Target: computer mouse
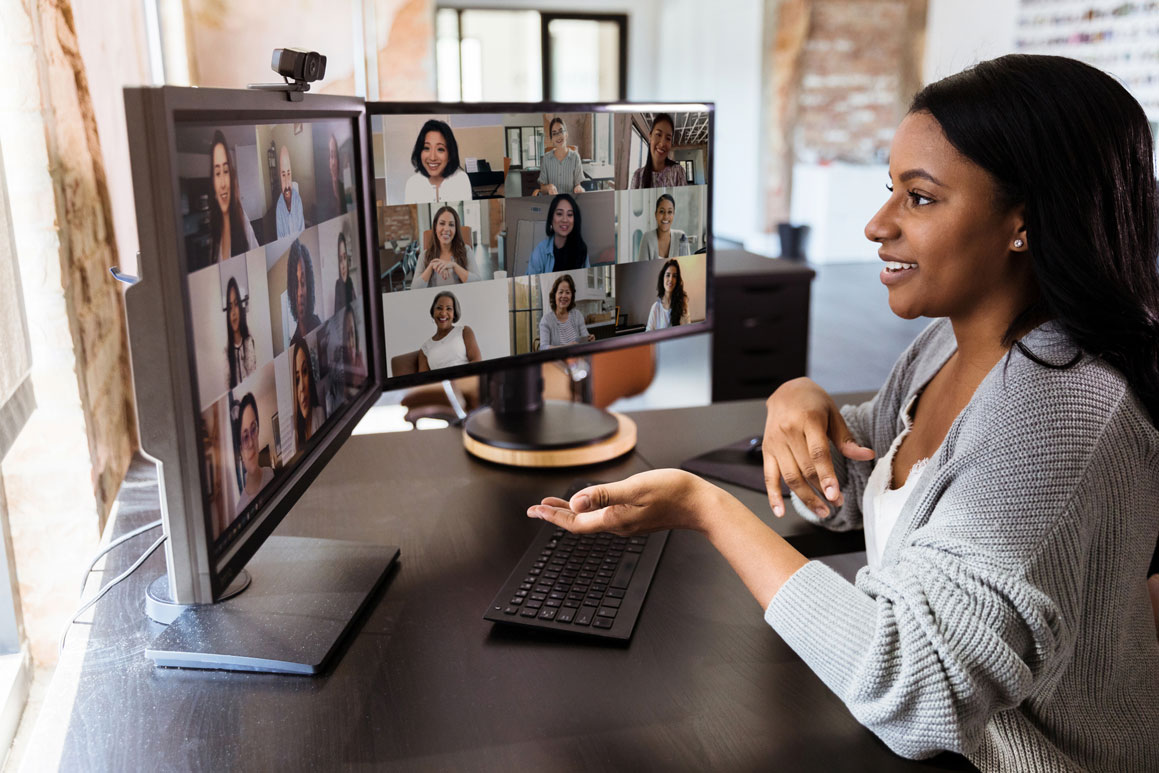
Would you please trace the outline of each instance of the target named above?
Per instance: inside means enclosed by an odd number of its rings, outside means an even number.
[[[763,439],[762,435],[749,438],[747,447],[745,452],[750,461],[763,461],[763,456],[762,447]]]

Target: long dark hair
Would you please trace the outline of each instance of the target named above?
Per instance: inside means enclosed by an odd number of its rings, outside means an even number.
[[[308,320],[299,320],[296,304],[298,290],[297,273],[297,267],[300,261],[303,265],[305,278],[307,286],[307,303],[306,316],[308,317],[314,314],[315,306],[315,290],[311,256],[307,247],[296,239],[291,244],[287,266],[287,293],[290,300],[290,312],[293,319],[304,327]]]
[[[213,186],[214,168],[214,151],[219,144],[225,151],[229,171],[230,185],[230,200],[228,209],[230,228],[230,256],[245,253],[248,249],[248,243],[245,232],[245,215],[239,199],[240,194],[236,167],[232,159],[226,139],[221,130],[215,130],[209,152],[209,176],[214,199],[217,195]],[[214,200],[209,208],[211,236],[211,263],[217,263],[220,252],[220,245],[224,223],[221,210]]]
[[[425,122],[421,128],[411,155],[411,162],[414,169],[425,177],[429,178],[429,174],[421,161],[421,154],[426,136],[430,131],[435,131],[441,134],[447,147],[447,162],[442,175],[444,179],[455,173],[460,167],[460,161],[457,142],[449,125],[441,120],[430,119]]]
[[[545,229],[546,235],[550,238],[554,238],[553,220],[555,212],[559,204],[563,201],[569,202],[572,207],[574,215],[574,226],[566,238],[564,246],[560,249],[560,255],[568,265],[581,266],[587,256],[587,248],[581,234],[582,223],[580,210],[573,196],[567,193],[560,193],[553,198],[549,207]]]
[[[234,349],[233,332],[229,323],[229,303],[231,292],[237,296],[239,315],[239,329],[243,354],[246,341],[250,336],[246,316],[245,307],[242,302],[238,283],[235,277],[231,277],[227,284],[226,301],[227,346],[230,374],[230,380],[231,388],[237,385],[239,381],[236,358],[233,354]]]
[[[448,205],[444,205],[437,211],[432,219],[432,244],[427,250],[424,257],[423,269],[439,256],[441,248],[437,236],[437,223],[440,216],[445,212],[450,212],[453,216],[455,224],[454,236],[450,246],[451,252],[455,262],[465,269],[468,265],[466,254],[466,246],[461,234],[461,228],[458,213],[454,208]]]
[[[1123,374],[1155,423],[1159,423],[1159,202],[1154,175],[1153,140],[1146,116],[1137,101],[1112,77],[1080,61],[1054,56],[1010,55],[981,63],[968,70],[925,87],[914,99],[909,111],[929,113],[937,120],[951,145],[995,178],[1001,207],[1024,206],[1027,242],[1039,297],[1010,323],[1003,341],[1046,365],[1013,337],[1031,324],[1053,318],[1083,351],[1107,362]]]
[[[291,384],[293,396],[293,411],[295,435],[295,441],[300,452],[303,448],[308,438],[313,410],[319,406],[316,390],[313,363],[308,345],[304,339],[297,339],[292,342],[290,361],[292,375]],[[309,382],[308,387],[308,394],[309,402],[307,415],[302,415],[297,393],[297,355],[300,350],[305,356]]]
[[[652,175],[662,172],[664,168],[656,169],[653,166],[650,135],[658,123],[666,121],[675,133],[675,126],[673,117],[667,113],[658,113],[653,119],[649,129],[649,150],[647,158],[643,167],[643,173],[641,176],[641,188],[653,188],[653,182]],[[676,165],[675,161],[666,158],[664,167]]]
[[[665,294],[664,285],[664,276],[669,266],[676,267],[676,283],[671,294],[669,317],[671,326],[678,326],[685,314],[687,303],[687,298],[683,285],[682,277],[678,261],[674,259],[669,259],[664,264],[658,276],[657,285],[658,298],[662,300]]]

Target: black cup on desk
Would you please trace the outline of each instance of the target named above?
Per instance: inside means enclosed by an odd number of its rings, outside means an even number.
[[[805,249],[810,226],[804,225],[793,225],[789,223],[779,223],[777,227],[781,248],[781,257],[786,258],[803,260],[807,257]]]

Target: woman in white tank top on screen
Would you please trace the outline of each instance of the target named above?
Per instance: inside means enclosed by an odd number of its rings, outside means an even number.
[[[429,313],[436,324],[436,333],[421,345],[419,356],[418,371],[422,372],[475,362],[481,359],[481,353],[473,330],[469,326],[455,327],[461,316],[460,305],[455,295],[447,290],[436,294]]]

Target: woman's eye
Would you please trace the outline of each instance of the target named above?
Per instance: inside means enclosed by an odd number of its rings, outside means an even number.
[[[933,199],[911,190],[908,195],[914,206],[925,206],[933,203]]]

